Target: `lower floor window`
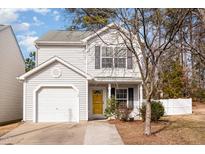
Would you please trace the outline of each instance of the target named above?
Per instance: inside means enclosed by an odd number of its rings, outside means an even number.
[[[116,101],[117,101],[119,106],[126,107],[127,105],[128,98],[128,94],[127,89],[116,89]]]

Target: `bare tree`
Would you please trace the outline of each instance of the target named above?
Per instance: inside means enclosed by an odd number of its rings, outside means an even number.
[[[183,25],[187,17],[190,13],[192,9],[112,9],[108,11],[105,9],[80,9],[84,13],[83,17],[87,21],[83,23],[90,28],[95,27],[101,23],[101,21],[96,19],[98,18],[102,20],[102,18],[106,11],[106,17],[107,21],[115,23],[109,29],[115,29],[121,37],[125,46],[127,47],[127,50],[131,51],[137,60],[141,76],[143,83],[143,88],[145,93],[146,101],[146,113],[144,135],[151,135],[151,100],[154,92],[157,86],[157,83],[159,79],[157,75],[160,69],[159,62],[161,57],[169,52],[171,47],[174,46],[174,39]],[[94,22],[88,22],[90,21],[96,21]],[[98,11],[98,13],[95,12]],[[105,24],[105,22],[102,23]]]

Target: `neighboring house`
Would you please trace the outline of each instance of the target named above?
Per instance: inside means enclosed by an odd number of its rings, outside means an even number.
[[[116,31],[112,30],[106,27],[95,33],[91,32],[73,31],[50,31],[36,41],[37,53],[36,61],[37,65],[34,69],[19,77],[19,80],[23,81],[24,87],[24,115],[23,119],[26,121],[41,122],[77,122],[94,118],[102,117],[103,114],[106,107],[106,101],[113,96],[123,105],[133,108],[133,113],[138,114],[138,110],[142,101],[142,82],[138,67],[136,64],[136,58],[129,52],[127,52],[126,48],[119,45],[106,45],[101,39],[105,40],[111,43],[122,41]],[[122,53],[119,56],[115,56],[114,51]]]
[[[22,55],[21,51],[17,42],[11,26],[4,25],[0,25],[0,124],[13,121],[16,120],[22,119],[23,115],[23,84],[16,80],[16,77],[24,73],[25,71],[25,66],[24,59]]]

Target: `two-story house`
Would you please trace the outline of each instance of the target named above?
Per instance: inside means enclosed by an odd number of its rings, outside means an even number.
[[[23,119],[26,121],[41,122],[77,122],[102,116],[106,107],[106,100],[112,96],[121,104],[133,109],[133,113],[138,114],[138,110],[142,101],[142,82],[138,67],[135,58],[122,44],[119,34],[108,27],[103,28],[95,33],[88,31],[50,31],[35,42],[37,47],[36,68],[19,77],[19,80],[23,80],[24,94],[24,103]]]

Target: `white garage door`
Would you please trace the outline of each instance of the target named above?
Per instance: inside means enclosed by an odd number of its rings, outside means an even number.
[[[72,88],[60,88],[58,87],[50,88],[46,87],[48,88],[43,88],[38,92],[37,99],[37,121],[40,122],[77,122],[78,120],[78,107],[77,92]]]

